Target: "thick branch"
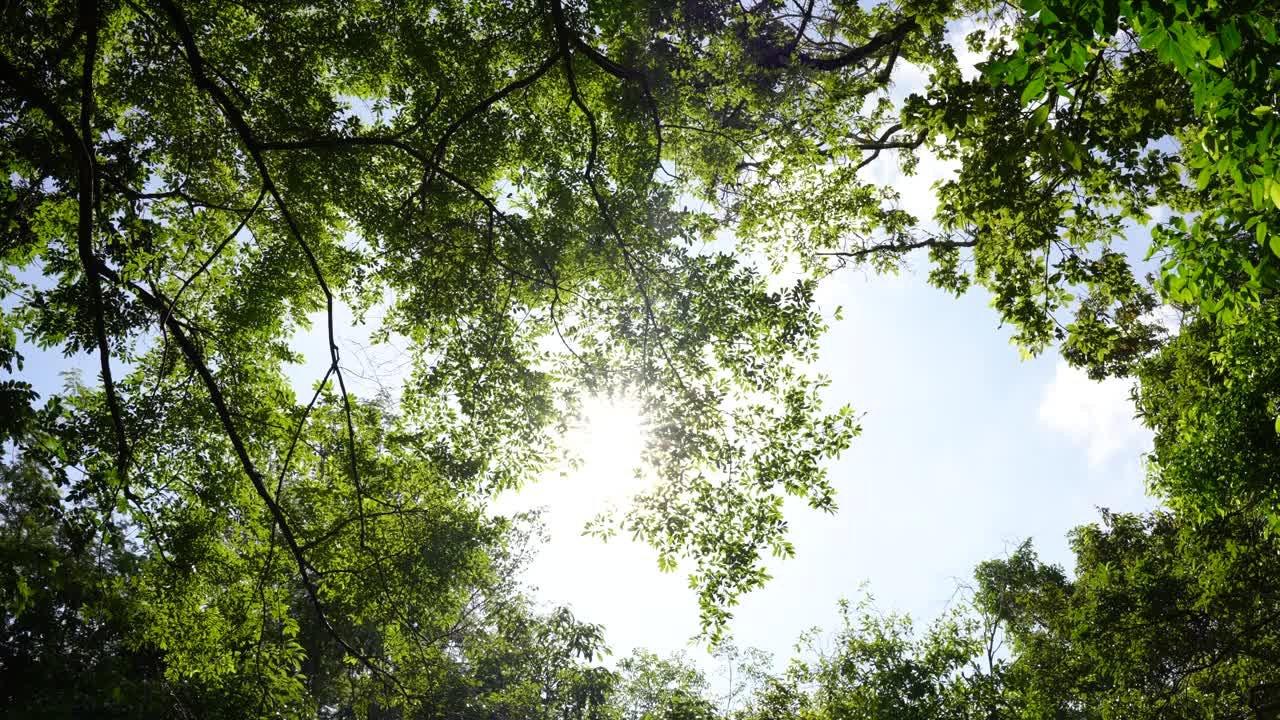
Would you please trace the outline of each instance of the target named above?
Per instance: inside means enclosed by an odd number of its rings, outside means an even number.
[[[954,249],[975,247],[977,243],[977,237],[969,240],[944,240],[936,238],[927,238],[913,242],[904,242],[882,243],[855,250],[819,252],[815,255],[854,259],[863,259],[871,255],[886,253],[900,253],[923,248]]]
[[[113,380],[109,347],[106,334],[105,312],[101,285],[96,267],[98,263],[93,251],[93,216],[97,201],[97,176],[92,139],[92,118],[94,106],[93,76],[98,50],[98,8],[95,0],[81,0],[79,5],[80,21],[85,38],[84,59],[81,82],[81,93],[79,158],[77,251],[84,269],[94,320],[94,330],[105,394],[116,440],[117,450],[116,467],[119,481],[129,495],[126,484],[129,456],[129,451],[122,410]]]
[[[642,273],[637,265],[596,181],[595,168],[599,144],[599,131],[595,115],[584,101],[579,90],[573,65],[573,57],[571,48],[572,38],[576,37],[569,31],[560,0],[549,0],[556,33],[561,48],[566,78],[572,102],[588,121],[590,132],[590,147],[584,174],[588,185],[601,215],[618,245],[619,250],[641,297],[649,324],[656,329],[658,325],[652,300]],[[659,348],[681,387],[685,387],[683,379],[671,358],[659,334],[657,342]]]
[[[515,81],[496,92],[454,120],[445,130],[435,146],[431,155],[437,162],[441,161],[449,140],[464,125],[516,91],[530,86],[547,72],[554,67],[559,58],[558,53],[548,58],[533,71],[529,76]]]
[[[919,25],[914,18],[908,18],[892,28],[877,35],[864,44],[837,56],[814,56],[803,52],[796,55],[796,59],[800,64],[810,68],[826,71],[838,70],[867,60],[886,48],[900,43],[912,32],[918,29]],[[894,50],[895,57],[898,52]]]
[[[77,193],[78,211],[76,247],[84,272],[105,394],[117,448],[116,466],[119,482],[126,485],[129,451],[121,406],[114,382],[106,333],[105,312],[100,278],[96,269],[99,263],[93,251],[94,209],[97,203],[97,176],[92,145],[93,70],[96,63],[98,42],[97,9],[95,0],[82,0],[79,6],[81,31],[85,38],[84,61],[80,84],[81,95],[80,124],[79,130],[47,94],[9,62],[6,56],[0,54],[0,76],[45,115],[70,149],[77,167]],[[126,497],[132,495],[125,486]]]
[[[643,72],[633,69],[614,61],[587,43],[578,34],[572,34],[571,40],[573,47],[580,51],[601,69],[619,79],[638,83],[646,100],[655,134],[655,151],[654,170],[660,167],[663,149],[663,137],[661,117],[647,77]],[[556,3],[553,7],[553,13],[558,14],[557,33],[568,33],[568,28],[564,25],[562,8]],[[568,51],[566,47],[562,44],[562,51]]]
[[[902,141],[890,141],[892,136],[902,129],[902,124],[895,124],[884,131],[878,140],[870,142],[862,142],[855,145],[860,149],[874,151],[856,166],[855,170],[860,170],[875,161],[883,150],[892,149],[911,149],[920,147],[924,143],[925,136],[922,132],[910,140]]]

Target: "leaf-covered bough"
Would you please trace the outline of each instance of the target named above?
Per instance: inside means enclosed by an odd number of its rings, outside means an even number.
[[[781,500],[793,494],[828,512],[835,506],[824,468],[859,430],[851,410],[823,411],[820,379],[803,374],[823,327],[809,278],[784,284],[733,253],[709,248],[725,228],[753,234],[782,180],[901,143],[891,106],[879,102],[897,62],[922,59],[941,42],[941,8],[767,3],[319,2],[87,1],[7,4],[0,61],[0,150],[4,159],[4,365],[19,376],[5,385],[6,496],[14,523],[57,517],[57,551],[79,559],[94,546],[129,559],[110,592],[76,605],[77,618],[115,623],[127,653],[150,652],[161,680],[267,713],[328,708],[420,707],[444,691],[446,668],[465,665],[470,640],[499,615],[477,609],[511,596],[501,559],[511,525],[484,515],[487,496],[532,480],[553,461],[556,429],[584,393],[630,393],[643,403],[655,488],[600,532],[626,531],[655,546],[664,565],[687,562],[709,635],[719,634],[738,595],[764,582],[763,554],[790,555]],[[405,338],[413,366],[400,398],[353,397],[339,339],[344,306],[358,315],[386,310],[381,332]],[[22,374],[18,337],[47,351],[92,355],[99,375],[41,403]],[[288,373],[302,358],[296,341],[318,314],[328,356],[313,393],[297,397]],[[14,570],[19,580],[51,570],[31,559]],[[12,500],[45,483],[56,489],[28,502]],[[135,616],[111,615],[106,602],[124,603]]]
[[[444,706],[461,715],[541,703],[544,713],[593,713],[609,681],[573,664],[598,652],[597,629],[527,610],[514,584],[520,524],[485,514],[491,494],[532,481],[555,460],[557,432],[585,394],[630,393],[643,405],[653,486],[596,531],[629,533],[655,547],[662,567],[686,564],[709,638],[718,638],[738,597],[766,581],[765,554],[791,555],[782,508],[788,494],[828,512],[836,507],[825,467],[859,432],[853,412],[822,409],[823,378],[804,374],[825,323],[814,302],[815,279],[840,262],[894,270],[913,249],[931,251],[934,283],[955,292],[980,283],[1028,351],[1059,339],[1066,357],[1098,374],[1127,373],[1152,358],[1161,334],[1150,314],[1162,297],[1236,327],[1243,359],[1275,288],[1280,172],[1276,163],[1276,10],[1267,3],[1101,2],[1091,4],[912,1],[866,5],[839,0],[289,2],[83,0],[5,4],[0,47],[0,156],[4,160],[0,336],[3,417],[5,550],[12,553],[5,633],[46,638],[52,624],[22,629],[36,607],[62,614],[118,664],[85,665],[140,679],[144,689],[229,714],[369,714]],[[384,317],[376,332],[404,339],[411,368],[400,397],[356,398],[339,340],[346,311]],[[940,184],[938,217],[917,219],[899,207],[897,190],[867,181],[870,164],[896,155],[910,172],[923,148],[959,164],[959,176]],[[41,401],[22,362],[22,345],[93,358],[98,377]],[[1159,205],[1172,212],[1151,234],[1163,281],[1152,291],[1118,242]],[[291,380],[306,332],[324,337],[324,369],[301,397]],[[975,75],[961,68],[946,31],[959,18],[979,28],[968,41],[985,60]],[[930,74],[925,90],[896,105],[889,85],[907,64]],[[542,638],[561,650],[546,656],[523,652]],[[527,675],[492,668],[525,657]],[[1261,400],[1247,417],[1279,413]]]

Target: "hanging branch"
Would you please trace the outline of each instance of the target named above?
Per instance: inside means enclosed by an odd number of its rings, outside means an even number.
[[[645,98],[649,111],[655,137],[655,149],[654,172],[660,167],[663,147],[663,127],[658,108],[647,77],[643,72],[629,68],[614,61],[588,44],[578,34],[572,34],[572,46],[580,51],[601,69],[619,79],[638,83]],[[557,26],[557,32],[569,32],[561,21]],[[562,10],[558,4],[553,8],[553,12],[559,12],[563,21]]]
[[[85,37],[84,60],[80,83],[81,103],[78,129],[47,94],[10,62],[6,55],[0,54],[0,78],[17,90],[24,99],[43,113],[71,151],[77,168],[77,198],[78,208],[76,248],[83,269],[106,399],[117,447],[116,462],[118,480],[127,498],[136,499],[127,486],[129,451],[122,410],[111,367],[110,349],[106,335],[105,309],[100,277],[96,269],[100,264],[93,250],[94,209],[97,203],[97,172],[92,144],[93,75],[98,45],[97,8],[94,0],[82,0],[79,6],[80,31]]]
[[[134,282],[123,280],[113,269],[99,264],[98,271],[113,281],[128,288],[165,323],[187,361],[201,381],[209,397],[221,425],[243,470],[250,479],[255,491],[266,506],[298,569],[302,585],[322,625],[340,646],[373,673],[389,681],[408,697],[409,691],[391,672],[381,667],[344,638],[333,625],[324,609],[317,584],[295,533],[281,507],[268,489],[263,476],[250,456],[245,442],[236,426],[224,395],[199,348],[186,332],[187,328],[171,311],[174,303],[154,286],[149,290]]]
[[[584,172],[590,191],[603,219],[614,237],[624,261],[641,297],[645,310],[646,320],[652,329],[657,330],[659,326],[651,297],[646,283],[610,211],[596,180],[595,171],[599,145],[599,131],[596,118],[581,96],[573,67],[572,36],[567,26],[560,0],[550,0],[552,18],[559,43],[567,81],[572,101],[587,120],[590,128],[590,144],[587,162]],[[658,347],[682,390],[689,391],[678,368],[672,360],[659,332],[656,337]]]
[[[195,84],[211,96],[246,148],[261,178],[263,187],[273,199],[295,241],[299,246],[325,298],[327,334],[330,356],[330,367],[338,382],[347,426],[350,470],[356,490],[358,508],[363,508],[364,491],[357,462],[354,425],[350,399],[340,365],[340,353],[336,339],[334,297],[313,250],[307,241],[272,177],[263,157],[259,142],[240,109],[206,71],[206,65],[182,10],[171,0],[161,0],[161,4],[170,18],[173,28],[178,36]],[[365,545],[362,530],[361,545]]]
[[[171,0],[160,0],[179,39],[195,85],[211,96],[244,145],[261,179],[263,189],[270,195],[285,221],[291,235],[302,251],[325,298],[330,363],[329,372],[337,379],[344,409],[350,470],[356,493],[356,512],[360,519],[360,545],[367,553],[364,501],[365,494],[358,466],[351,401],[340,365],[340,355],[336,340],[334,298],[316,256],[284,199],[264,159],[259,141],[240,109],[210,76],[182,10]],[[394,675],[371,660],[338,633],[324,613],[317,586],[308,571],[306,560],[280,507],[264,485],[261,473],[256,469],[236,429],[214,377],[200,358],[198,350],[170,314],[167,323],[183,352],[196,369],[212,399],[216,411],[241,463],[259,495],[268,508],[294,558],[309,596],[326,629],[344,649],[371,671],[389,680],[407,696],[407,690]],[[167,315],[172,307],[157,292],[151,297],[165,304]]]

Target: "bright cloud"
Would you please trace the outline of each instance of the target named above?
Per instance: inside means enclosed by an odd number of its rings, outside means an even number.
[[[1135,409],[1130,397],[1131,385],[1129,381],[1114,378],[1099,382],[1090,379],[1084,372],[1059,361],[1053,379],[1044,390],[1039,409],[1039,419],[1046,428],[1065,434],[1073,444],[1085,447],[1091,465],[1097,466],[1117,455],[1127,455],[1148,445],[1150,434],[1135,417]]]

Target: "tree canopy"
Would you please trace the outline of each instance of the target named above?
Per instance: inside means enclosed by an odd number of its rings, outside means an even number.
[[[558,432],[588,394],[628,394],[640,400],[651,433],[645,457],[653,487],[592,531],[630,534],[654,547],[661,567],[687,569],[708,639],[720,640],[738,597],[766,582],[765,557],[792,555],[782,504],[789,495],[829,513],[837,507],[827,468],[861,430],[853,409],[823,407],[826,378],[809,373],[826,320],[813,299],[816,284],[842,265],[896,271],[915,250],[929,251],[933,284],[955,293],[982,286],[1026,353],[1051,347],[1094,376],[1132,376],[1141,418],[1157,432],[1149,482],[1176,515],[1110,517],[1075,536],[1081,565],[1073,582],[1026,551],[979,569],[975,606],[916,639],[905,622],[849,618],[838,654],[762,682],[745,714],[809,717],[974,717],[976,707],[1028,717],[1125,717],[1137,707],[1195,716],[1190,707],[1271,708],[1274,606],[1268,552],[1280,522],[1276,298],[1280,264],[1280,164],[1276,163],[1280,10],[1266,2],[908,0],[888,3],[695,0],[407,2],[80,0],[6,4],[0,46],[0,145],[5,223],[0,242],[0,407],[5,713],[145,715],[404,716],[708,717],[720,712],[689,668],[641,655],[615,673],[598,665],[603,631],[563,610],[536,610],[517,582],[536,521],[488,514],[491,495],[533,481],[555,462]],[[338,341],[346,311],[405,344],[409,370],[400,395],[356,397]],[[893,154],[909,173],[926,151],[959,167],[937,187],[937,217],[916,218],[864,171]],[[22,364],[26,348],[94,357],[98,378],[36,389]],[[290,380],[305,332],[325,337],[325,370],[302,395]],[[896,103],[892,81],[908,63],[929,75],[924,90]],[[961,22],[978,67],[961,66],[947,32]],[[1153,314],[1162,304],[1183,315],[1181,328],[1166,329]],[[38,678],[77,676],[73,694]],[[997,633],[1011,640],[1012,660],[993,653]]]

